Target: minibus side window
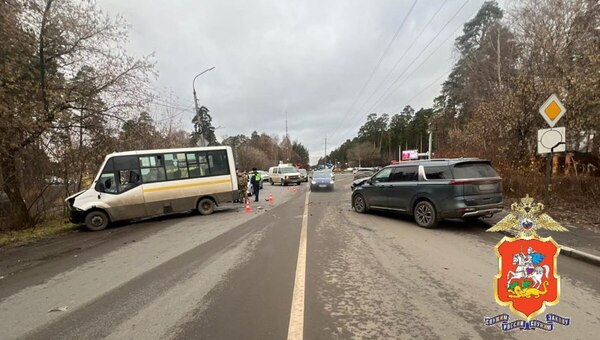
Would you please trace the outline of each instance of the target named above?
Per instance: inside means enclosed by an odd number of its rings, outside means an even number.
[[[188,171],[186,157],[184,153],[175,153],[173,154],[164,154],[165,160],[166,175],[168,180],[179,179],[183,179],[188,178]]]
[[[165,171],[162,160],[162,155],[148,155],[144,156],[139,156],[139,163],[141,170],[141,174],[143,182],[146,183],[165,181],[166,180]]]
[[[102,185],[96,187],[96,190],[102,192],[106,193],[117,194],[118,192],[118,187],[115,174],[112,172],[110,173],[105,173],[101,174],[99,181]]]
[[[124,192],[133,188],[140,184],[141,184],[141,180],[140,175],[138,170],[119,170],[119,178],[120,188],[119,192]]]
[[[206,154],[206,152],[199,152],[197,153],[198,157],[200,170],[200,177],[210,176],[210,169],[208,164],[208,160]]]
[[[117,194],[119,192],[118,188],[118,184],[114,170],[113,157],[106,162],[95,188],[96,191],[101,192],[113,194]]]
[[[140,175],[135,156],[127,156],[123,157],[115,157],[108,160],[96,185],[96,190],[103,193],[118,194],[124,192],[135,187],[141,183]]]
[[[226,151],[222,150],[217,151],[212,151],[208,152],[208,157],[210,169],[210,175],[213,176],[226,175],[230,173],[229,168],[228,160]]]
[[[186,154],[189,173],[189,177],[192,178],[200,177],[200,170],[198,162],[198,159],[195,153],[188,153]]]
[[[141,184],[141,179],[138,160],[136,156],[124,156],[120,157],[114,157],[114,168],[117,173],[119,182],[119,188],[118,192],[121,193],[131,189]]]

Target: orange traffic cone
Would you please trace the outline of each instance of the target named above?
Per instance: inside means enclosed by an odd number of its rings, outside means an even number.
[[[268,199],[269,205],[272,205],[273,203],[273,198],[272,193],[270,193]]]
[[[246,201],[246,203],[245,212],[247,213],[251,213],[251,211],[250,202],[248,198]]]
[[[295,193],[297,192],[297,188],[295,186],[293,189],[294,194]]]

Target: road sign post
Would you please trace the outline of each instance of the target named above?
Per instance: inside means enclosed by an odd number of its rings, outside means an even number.
[[[557,123],[567,111],[556,95],[552,94],[540,108],[539,113],[549,125],[551,129],[542,129],[538,130],[538,153],[542,154],[546,152],[546,174],[545,179],[544,202],[545,204],[549,204],[551,188],[551,172],[553,153],[566,151],[566,147],[565,143],[566,137],[566,132],[564,127],[554,128]]]
[[[552,156],[553,158],[554,149],[562,145],[564,146],[565,142],[562,141],[557,143],[557,144],[550,148],[550,152],[546,154],[546,176],[544,198],[544,202],[546,205],[549,203],[551,188],[552,183],[551,182],[551,174],[552,176],[551,168]]]

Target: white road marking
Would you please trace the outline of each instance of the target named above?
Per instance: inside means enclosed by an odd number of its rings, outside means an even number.
[[[310,191],[306,191],[305,200],[298,255],[293,294],[287,340],[303,340],[305,296],[305,282],[306,262],[307,240],[308,207]]]

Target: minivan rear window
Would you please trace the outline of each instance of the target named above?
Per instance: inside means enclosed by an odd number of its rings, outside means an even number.
[[[492,167],[489,163],[465,162],[467,163],[459,163],[454,166],[454,173],[455,179],[478,178],[498,177],[497,173]]]

